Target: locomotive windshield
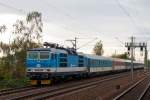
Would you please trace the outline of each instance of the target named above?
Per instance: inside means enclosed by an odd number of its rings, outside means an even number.
[[[28,52],[28,59],[38,59],[38,52]]]
[[[38,51],[40,52],[34,51],[29,51],[28,54],[28,59],[34,59],[32,60],[43,59],[49,59],[50,57],[50,52],[44,51]]]
[[[50,53],[48,52],[40,52],[40,59],[49,59],[50,57]]]

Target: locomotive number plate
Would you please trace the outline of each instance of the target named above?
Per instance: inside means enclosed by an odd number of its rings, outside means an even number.
[[[43,71],[43,69],[33,69],[37,72]]]

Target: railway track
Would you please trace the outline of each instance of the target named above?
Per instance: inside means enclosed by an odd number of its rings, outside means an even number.
[[[22,91],[32,90],[33,89],[38,88],[36,87],[30,86],[27,86],[23,87],[13,88],[0,90],[0,96],[6,95],[14,93],[18,93]]]
[[[113,99],[114,100],[149,100],[149,98],[148,98],[150,95],[147,94],[150,94],[150,74],[148,75],[137,82],[127,89]]]
[[[99,86],[100,83],[104,83],[105,82],[110,81],[124,77],[126,76],[114,76],[114,77],[102,80],[103,81],[100,80],[92,82],[86,83],[71,87],[64,88],[57,91],[50,91],[41,95],[37,95],[30,98],[30,97],[27,99],[36,100],[41,100],[45,99],[43,100],[48,99],[55,99],[55,97],[62,96],[65,94],[69,94],[73,92],[77,92],[76,93],[81,91],[85,89],[91,89]],[[145,74],[147,74],[146,72]]]
[[[59,95],[69,93],[74,91],[78,91],[88,88],[96,87],[98,84],[108,81],[124,77],[128,76],[127,72],[126,74],[122,74],[118,76],[119,75],[113,75],[109,76],[109,79],[108,76],[106,78],[102,79],[101,78],[96,80],[88,81],[81,82],[73,84],[64,85],[64,86],[47,87],[39,89],[33,89],[33,90],[22,93],[18,93],[21,95],[12,95],[5,97],[7,96],[3,97],[9,99],[14,100],[19,99],[17,100],[24,99],[43,99],[55,97]]]
[[[142,94],[141,95],[139,100],[149,100],[150,98],[150,83],[149,83]]]
[[[103,83],[107,81],[113,80],[115,79],[129,76],[128,72],[125,73],[112,75],[106,77],[105,75],[103,78],[93,79],[86,80],[78,82],[71,82],[73,83],[69,82],[67,83],[62,85],[58,85],[50,87],[36,88],[35,87],[31,88],[30,87],[25,89],[26,88],[22,89],[19,89],[21,90],[16,89],[16,93],[14,89],[13,92],[5,93],[4,95],[0,95],[0,99],[6,100],[7,99],[12,100],[16,100],[29,99],[27,100],[36,99],[43,99],[56,97],[56,96],[69,93],[74,91],[78,91],[88,88],[96,87],[98,84]],[[137,71],[136,73],[138,73]]]
[[[90,88],[95,87],[99,84],[103,82],[109,81],[112,80],[123,77],[125,76],[117,76],[112,78],[101,80],[99,80],[87,83],[83,83],[77,84],[73,86],[65,87],[61,88],[48,91],[44,93],[40,93],[40,96],[39,94],[33,95],[32,95],[30,99],[35,99],[33,100],[40,99],[45,99],[59,96],[60,95],[76,91],[76,92],[82,90],[86,88]],[[24,97],[27,98],[29,97]]]

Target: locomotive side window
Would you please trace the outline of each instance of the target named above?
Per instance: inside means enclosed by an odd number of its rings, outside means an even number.
[[[28,52],[28,59],[38,59],[38,52]]]
[[[60,54],[59,63],[60,61],[59,66],[62,67],[67,67],[67,54],[61,53]]]
[[[51,59],[54,59],[56,56],[56,54],[51,53]]]
[[[48,52],[40,52],[40,59],[49,59],[50,53]]]
[[[79,62],[78,66],[80,67],[84,67],[84,57],[80,55],[79,54],[78,64]]]

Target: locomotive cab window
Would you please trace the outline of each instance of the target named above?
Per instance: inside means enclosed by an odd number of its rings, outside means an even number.
[[[40,52],[40,59],[49,59],[50,55],[50,52]]]
[[[28,59],[38,59],[38,52],[32,52],[34,51],[30,52],[32,51],[28,52],[28,57],[27,55]]]
[[[53,53],[51,53],[51,59],[54,59],[57,55]]]

